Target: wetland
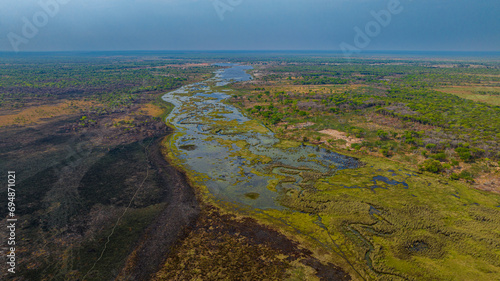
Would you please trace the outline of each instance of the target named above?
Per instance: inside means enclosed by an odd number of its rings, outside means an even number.
[[[172,157],[187,170],[199,176],[194,179],[197,184],[206,186],[211,195],[218,199],[262,209],[273,208],[278,209],[282,208],[277,199],[279,195],[291,190],[299,191],[308,187],[312,187],[319,178],[332,175],[339,170],[357,167],[358,163],[356,159],[317,147],[298,143],[285,145],[263,124],[244,115],[238,108],[224,102],[229,96],[226,90],[219,88],[230,83],[246,81],[252,79],[245,71],[250,67],[235,65],[217,72],[215,78],[178,89],[163,96],[163,100],[175,106],[166,121],[175,128],[175,132],[168,138]]]
[[[246,73],[254,71],[250,66],[225,63],[212,79],[182,87],[163,96],[163,100],[175,106],[166,121],[174,130],[165,143],[169,160],[186,173],[191,183],[206,201],[221,207],[225,211],[254,218],[261,223],[278,229],[314,252],[322,261],[341,267],[355,280],[428,280],[443,279],[468,280],[479,274],[482,278],[494,280],[500,273],[500,253],[498,196],[471,189],[463,182],[451,181],[397,162],[348,151],[337,153],[327,146],[294,137],[284,138],[282,133],[276,134],[276,126],[251,115],[236,103],[242,99],[238,84],[250,85],[252,77]],[[476,255],[476,266],[461,268],[461,261]],[[475,220],[481,216],[480,232]],[[456,271],[460,268],[460,277]]]

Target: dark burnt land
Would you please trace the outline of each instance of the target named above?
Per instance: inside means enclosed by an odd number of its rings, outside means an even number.
[[[77,280],[90,270],[101,254],[105,244],[107,249],[88,276],[87,280],[108,280],[116,275],[148,226],[157,222],[164,210],[172,209],[171,198],[175,196],[174,188],[190,190],[189,185],[175,184],[182,181],[180,174],[164,163],[158,161],[159,142],[167,133],[167,126],[160,121],[145,117],[139,120],[148,121],[146,126],[139,125],[137,131],[114,130],[98,125],[78,130],[72,130],[71,119],[50,122],[38,127],[3,130],[2,167],[18,171],[17,198],[18,205],[17,214],[21,223],[18,235],[24,238],[19,244],[19,280],[42,280],[49,277],[59,280]],[[160,260],[163,253],[149,253]],[[98,122],[104,122],[108,117],[94,118]],[[178,231],[181,227],[173,227],[172,232]],[[115,224],[116,230],[110,235]],[[106,246],[108,235],[110,241]]]

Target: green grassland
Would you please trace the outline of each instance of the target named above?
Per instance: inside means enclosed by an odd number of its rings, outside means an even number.
[[[494,280],[500,276],[500,207],[500,196],[472,189],[461,183],[446,180],[428,173],[420,174],[389,161],[364,157],[365,166],[357,169],[340,171],[334,176],[317,181],[312,189],[300,192],[290,191],[282,196],[280,202],[292,210],[288,212],[268,211],[263,212],[285,222],[308,237],[327,246],[338,255],[333,257],[338,260],[343,254],[357,271],[367,279],[394,280]],[[373,178],[377,176],[381,176],[398,183],[392,185]],[[317,231],[319,222],[321,227],[321,231]]]
[[[365,280],[497,280],[500,275],[500,196],[470,188],[467,184],[447,179],[435,174],[409,169],[397,162],[377,157],[367,156],[362,158],[363,166],[356,169],[341,170],[331,177],[318,178],[313,186],[300,190],[283,190],[278,202],[289,208],[285,210],[264,210],[246,209],[215,200],[206,192],[205,200],[222,206],[228,210],[258,218],[262,223],[277,227],[292,237],[301,241],[307,248],[312,249],[325,261],[340,265],[356,279]],[[245,153],[241,154],[246,159]]]
[[[455,87],[449,87],[439,88],[436,90],[452,94],[462,98],[493,105],[496,106],[500,106],[500,88],[496,87],[490,87],[460,86]]]

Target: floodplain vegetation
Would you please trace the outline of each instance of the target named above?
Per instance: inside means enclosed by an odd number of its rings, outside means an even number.
[[[367,58],[348,61],[336,58],[310,58],[295,61],[291,59],[278,62],[254,62],[253,81],[230,85],[234,90],[230,102],[262,122],[283,140],[281,145],[314,144],[359,159],[363,164],[360,168],[342,170],[330,177],[316,177],[306,189],[284,191],[279,201],[288,211],[266,210],[255,215],[264,221],[275,221],[291,233],[299,233],[304,240],[328,251],[323,254],[349,272],[353,279],[368,280],[500,280],[500,106],[500,64],[496,61],[401,59],[396,60]]]
[[[399,60],[395,61],[375,59],[368,59],[345,63],[340,59],[325,59],[323,63],[311,58],[310,62],[293,62],[277,64],[257,64],[254,74],[258,79],[249,83],[233,85],[238,91],[231,101],[268,125],[282,138],[322,145],[358,155],[374,155],[400,162],[459,181],[467,181],[480,189],[500,192],[497,172],[500,165],[500,108],[497,104],[500,100],[500,71],[498,63],[451,61]]]

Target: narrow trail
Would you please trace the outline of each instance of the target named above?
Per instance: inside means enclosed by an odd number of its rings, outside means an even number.
[[[319,214],[318,216],[321,225],[318,224],[318,226],[326,231],[327,234],[330,239],[335,247],[337,248],[338,252],[332,249],[332,250],[346,261],[349,265],[358,275],[362,280],[366,281],[366,280],[363,275],[359,272],[349,260],[347,257],[347,256],[333,238],[330,233],[327,226],[322,223],[322,218]]]
[[[164,187],[167,192],[162,200],[166,205],[149,226],[144,231],[142,236],[136,243],[133,250],[125,262],[125,266],[121,270],[115,280],[150,280],[158,270],[162,267],[164,262],[168,257],[174,245],[187,234],[186,230],[196,222],[199,217],[201,209],[193,188],[189,184],[185,175],[166,161],[161,149],[161,144],[165,138],[157,140],[150,150],[150,160],[156,171],[158,176],[159,184]]]
[[[111,232],[107,237],[106,242],[103,248],[99,257],[94,263],[93,265],[82,278],[82,280],[86,280],[86,278],[90,272],[94,269],[97,264],[102,258],[103,257],[109,243],[115,231],[121,220],[125,215],[135,199],[138,193],[142,188],[143,187],[146,180],[148,179],[150,170],[148,165],[147,167],[146,165],[146,175],[132,197],[124,211],[117,220],[113,227]],[[144,148],[146,159],[146,163],[149,163],[148,149],[151,144],[153,141],[152,139],[145,147],[143,144],[139,144]]]

